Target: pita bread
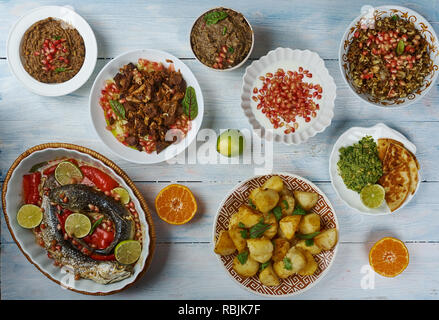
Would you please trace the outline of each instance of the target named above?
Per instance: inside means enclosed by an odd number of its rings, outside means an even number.
[[[385,199],[387,204],[392,212],[398,209],[404,202],[407,198],[410,192],[411,184],[411,176],[409,167],[406,163],[402,163],[383,175],[380,179],[379,182],[385,190]]]
[[[417,163],[414,159],[411,152],[410,152],[399,143],[398,144],[390,142],[387,148],[385,156],[383,163],[383,172],[387,173],[393,170],[398,167],[402,164],[406,164],[408,166],[410,175],[410,193],[414,194],[418,184],[418,170]]]

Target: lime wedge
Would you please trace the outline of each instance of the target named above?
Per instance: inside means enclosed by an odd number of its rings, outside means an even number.
[[[363,188],[360,193],[360,197],[362,201],[365,206],[372,209],[380,207],[384,200],[385,195],[385,191],[383,187],[381,185],[375,184],[373,185],[368,185]]]
[[[119,195],[120,196],[120,200],[122,204],[127,204],[130,202],[130,198],[129,194],[127,190],[121,187],[117,187],[112,190],[112,193],[115,193]]]
[[[135,262],[139,259],[142,250],[141,245],[138,241],[132,240],[127,240],[120,242],[115,248],[115,252],[114,250],[116,260],[121,263],[124,264],[131,264]]]
[[[37,227],[41,222],[43,217],[43,213],[40,207],[30,204],[24,204],[19,210],[17,214],[17,221],[20,226],[24,228],[28,228],[28,229]]]
[[[69,215],[65,221],[65,229],[68,234],[69,235],[77,238],[81,238],[87,236],[90,231],[91,227],[91,222],[88,216],[85,215],[80,213],[74,213]]]
[[[59,163],[55,170],[55,179],[62,185],[64,185],[76,183],[80,182],[83,178],[83,176],[81,170],[74,164],[68,161],[64,161]]]
[[[228,129],[219,136],[217,140],[217,151],[221,154],[228,157],[232,157],[240,155],[244,149],[244,137],[239,130],[233,129]]]

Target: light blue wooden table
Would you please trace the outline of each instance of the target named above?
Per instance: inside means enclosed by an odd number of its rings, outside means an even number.
[[[156,251],[151,268],[135,286],[123,292],[103,299],[260,299],[235,284],[223,271],[212,251],[212,224],[220,201],[233,186],[254,174],[253,166],[244,165],[170,165],[166,163],[148,166],[136,165],[117,158],[99,141],[91,126],[88,108],[88,96],[94,77],[109,60],[125,51],[142,48],[165,50],[182,59],[198,78],[205,98],[204,128],[222,129],[231,128],[250,128],[240,106],[241,78],[247,65],[233,72],[221,73],[209,71],[195,60],[189,45],[188,36],[192,23],[199,14],[219,4],[241,11],[250,21],[255,31],[255,45],[251,61],[278,47],[309,49],[320,53],[337,85],[337,98],[335,102],[335,116],[330,127],[301,146],[274,145],[274,171],[295,173],[313,181],[326,193],[334,206],[340,223],[340,248],[334,264],[327,276],[316,286],[295,299],[438,299],[439,283],[439,116],[439,86],[438,82],[424,99],[408,108],[391,110],[370,107],[353,95],[342,80],[338,65],[337,53],[339,42],[346,27],[359,13],[362,5],[399,4],[413,9],[426,17],[439,35],[439,1],[424,0],[398,1],[291,1],[244,0],[238,1],[136,1],[88,0],[60,2],[52,1],[8,1],[0,0],[0,178],[3,182],[7,170],[17,156],[32,145],[48,142],[69,142],[89,147],[111,158],[134,180],[152,208],[154,199],[160,189],[172,182],[184,183],[192,189],[199,202],[199,213],[188,225],[170,226],[160,220],[153,214],[158,239]],[[328,170],[328,157],[334,143],[340,134],[352,126],[370,126],[382,121],[407,136],[418,148],[417,155],[422,168],[422,182],[415,198],[397,214],[383,217],[363,216],[349,209],[336,195],[331,185]],[[96,35],[99,48],[99,58],[94,74],[84,86],[68,96],[57,98],[40,97],[27,91],[9,72],[5,53],[8,31],[18,17],[34,7],[47,4],[70,5],[89,22]],[[1,299],[82,299],[86,296],[63,289],[49,280],[27,261],[11,238],[2,215],[1,244]],[[361,272],[363,266],[368,264],[368,252],[372,244],[382,236],[395,236],[406,242],[410,253],[410,264],[403,274],[392,279],[375,276],[375,289],[362,289],[361,282],[365,274]]]

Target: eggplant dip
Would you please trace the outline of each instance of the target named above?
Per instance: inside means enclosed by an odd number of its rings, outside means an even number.
[[[243,15],[230,9],[222,8],[217,8],[204,13],[195,23],[191,32],[191,44],[193,51],[196,56],[203,64],[216,69],[228,69],[238,64],[245,59],[251,50],[253,39],[253,32]]]
[[[24,34],[21,45],[21,52],[23,65],[25,69],[32,77],[41,82],[46,83],[61,83],[69,80],[75,76],[82,67],[85,57],[85,47],[83,39],[77,30],[63,21],[49,17],[49,18],[39,21],[32,25]]]

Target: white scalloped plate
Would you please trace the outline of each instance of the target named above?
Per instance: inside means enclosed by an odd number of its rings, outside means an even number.
[[[362,202],[358,193],[347,188],[338,172],[337,163],[339,160],[339,149],[342,147],[346,147],[352,145],[362,139],[364,136],[369,135],[376,141],[380,138],[390,138],[398,141],[404,144],[405,149],[406,148],[414,154],[416,153],[416,146],[412,143],[403,135],[399,132],[389,127],[382,123],[378,123],[377,125],[368,128],[360,127],[352,127],[341,135],[335,143],[329,159],[329,169],[332,185],[339,197],[350,207],[361,213],[369,215],[386,215],[392,213],[387,205],[385,201],[383,203],[381,207],[374,209],[367,208]],[[409,194],[407,198],[399,208],[393,212],[395,213],[404,207],[414,196],[418,190],[421,179],[420,173],[418,170],[418,186],[417,186],[414,194]]]
[[[243,84],[241,92],[241,106],[254,129],[260,129],[254,131],[262,138],[269,139],[273,138],[277,142],[282,142],[286,144],[299,144],[304,142],[318,133],[324,131],[330,124],[334,114],[334,102],[336,95],[336,86],[334,81],[325,66],[324,62],[317,53],[307,50],[301,50],[286,48],[277,48],[253,63],[247,68],[243,78]],[[286,134],[284,132],[285,128],[274,129],[273,126],[261,111],[256,109],[257,103],[252,100],[252,91],[254,87],[261,87],[262,81],[258,78],[268,72],[274,73],[279,68],[286,70],[296,71],[300,66],[310,71],[314,76],[308,81],[316,84],[320,84],[323,89],[322,99],[318,101],[320,108],[317,112],[317,117],[306,123],[303,118],[298,118],[299,127],[294,133]]]

